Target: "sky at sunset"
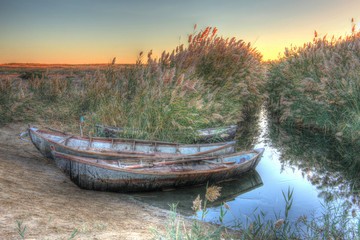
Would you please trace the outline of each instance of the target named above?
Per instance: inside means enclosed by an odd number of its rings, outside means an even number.
[[[218,34],[227,37],[235,37],[251,43],[263,54],[265,60],[274,59],[283,52],[285,47],[296,46],[311,41],[314,36],[314,29],[318,32],[320,37],[326,34],[338,36],[351,32],[351,18],[355,18],[355,23],[359,26],[360,18],[360,0],[229,0],[183,0],[179,1],[171,0],[135,0],[131,1],[113,0],[0,0],[0,63],[61,63],[74,64],[97,63],[110,63],[113,57],[117,57],[117,63],[134,63],[140,51],[147,52],[152,49],[155,55],[159,55],[164,50],[170,51],[178,45],[187,43],[187,36],[193,32],[193,27],[196,23],[199,29],[203,29],[209,26],[218,28]]]

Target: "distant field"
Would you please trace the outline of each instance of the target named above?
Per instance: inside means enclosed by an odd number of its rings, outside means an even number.
[[[9,78],[13,80],[19,79],[20,75],[25,72],[29,71],[34,72],[48,72],[48,77],[53,77],[58,74],[64,77],[70,76],[77,77],[84,76],[87,74],[91,74],[98,70],[103,70],[110,64],[51,64],[29,63],[8,63],[4,64],[0,64],[0,81],[5,80]],[[132,66],[132,64],[115,64],[115,68],[119,68]]]
[[[105,67],[110,65],[106,63],[102,64],[51,64],[31,63],[7,63],[5,64],[0,64],[0,69],[17,68],[25,68],[27,69],[32,68],[39,69],[50,68],[69,69],[69,68],[76,69],[91,69],[101,67]],[[114,64],[117,66],[130,66],[133,64]]]
[[[36,70],[43,71],[49,70],[51,72],[58,72],[81,71],[93,71],[99,69],[104,69],[110,64],[51,64],[29,63],[8,63],[6,64],[0,64],[0,75],[11,75],[11,73],[25,71],[32,71]],[[132,66],[132,64],[115,64],[116,67],[123,67]]]

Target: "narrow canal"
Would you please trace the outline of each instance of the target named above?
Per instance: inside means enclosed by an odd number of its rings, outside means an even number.
[[[349,216],[359,214],[359,195],[357,190],[358,186],[352,170],[360,162],[360,153],[351,146],[342,145],[339,140],[304,130],[288,130],[281,128],[276,124],[269,121],[265,111],[262,111],[257,119],[242,128],[239,133],[237,150],[264,147],[266,150],[256,170],[237,179],[216,184],[222,187],[219,199],[214,202],[208,202],[208,212],[205,221],[217,222],[220,214],[220,205],[225,202],[229,205],[230,211],[225,215],[224,222],[231,225],[236,219],[246,224],[247,219],[253,219],[255,215],[263,213],[265,220],[276,220],[284,217],[285,207],[285,202],[283,194],[287,195],[289,189],[293,191],[293,203],[289,215],[290,220],[295,221],[301,216],[320,216],[326,209],[327,204],[339,210],[347,209]],[[195,186],[170,191],[133,194],[136,199],[161,208],[168,209],[170,204],[177,203],[178,212],[188,216],[196,217],[194,213],[191,209],[192,203],[199,193],[203,200],[207,186]],[[197,216],[201,217],[201,211]]]

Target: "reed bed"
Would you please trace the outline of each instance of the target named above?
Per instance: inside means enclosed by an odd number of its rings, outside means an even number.
[[[325,36],[319,39],[316,32],[313,41],[305,44],[301,47],[293,47],[286,49],[283,57],[268,64],[268,81],[266,87],[268,95],[268,105],[271,112],[276,115],[281,123],[294,126],[318,129],[322,131],[327,132],[340,139],[344,138],[353,142],[360,143],[360,83],[360,32],[355,31],[355,24],[352,33],[346,37],[334,38],[329,39]]]
[[[99,124],[123,127],[140,131],[125,133],[124,137],[133,137],[171,141],[190,142],[196,129],[237,123],[260,107],[262,99],[261,93],[264,82],[265,73],[260,54],[249,44],[240,40],[224,38],[217,35],[217,29],[208,27],[204,30],[197,32],[195,27],[193,34],[189,36],[188,44],[179,46],[171,53],[164,52],[158,59],[154,59],[150,50],[146,58],[143,53],[139,54],[136,64],[131,66],[119,66],[115,64],[115,58],[111,64],[81,78],[76,81],[70,77],[65,77],[60,74],[51,77],[46,71],[40,75],[27,75],[28,79],[1,82],[1,91],[6,92],[0,99],[2,107],[0,111],[7,114],[0,122],[5,123],[13,121],[29,120],[24,115],[30,115],[32,120],[47,124],[61,126],[71,131],[79,132],[79,120],[82,115],[85,120],[82,124],[85,135],[96,135],[94,125]],[[8,109],[18,101],[22,108]],[[26,103],[21,99],[27,99]]]

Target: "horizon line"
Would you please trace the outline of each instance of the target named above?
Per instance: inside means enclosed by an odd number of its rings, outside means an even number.
[[[22,62],[11,62],[9,63],[0,63],[0,66],[7,66],[11,67],[13,65],[36,65],[40,66],[51,65],[62,65],[60,66],[69,65],[67,66],[76,65],[132,65],[136,63],[114,63],[116,64],[108,63],[43,63],[33,62],[35,63],[29,62],[26,63]]]

